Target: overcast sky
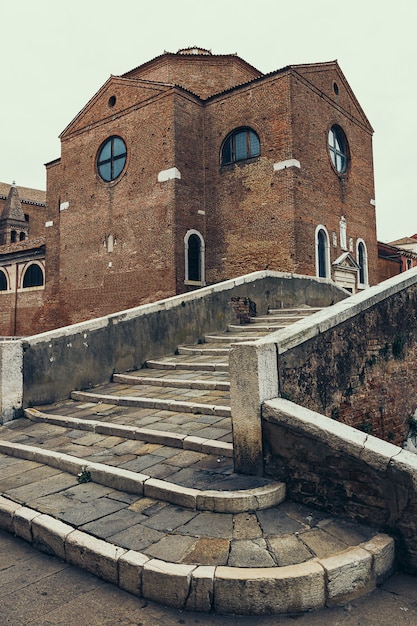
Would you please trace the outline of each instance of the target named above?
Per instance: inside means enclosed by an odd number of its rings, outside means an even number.
[[[415,188],[410,183],[417,177],[415,144],[417,136],[416,85],[415,81],[417,4],[414,0],[353,0],[342,2],[331,0],[185,0],[52,0],[3,0],[0,7],[1,39],[1,122],[0,181],[45,190],[46,181],[44,164],[60,156],[59,134],[108,78],[112,74],[121,74],[166,51],[173,52],[189,46],[208,48],[215,54],[236,53],[264,73],[292,64],[337,60],[374,129],[374,155],[378,236],[381,241],[391,241],[417,232]]]

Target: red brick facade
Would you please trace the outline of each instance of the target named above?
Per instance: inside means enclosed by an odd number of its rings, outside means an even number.
[[[320,266],[321,272],[342,282],[348,268],[353,279],[351,290],[377,282],[377,259],[372,152],[372,129],[336,62],[288,67],[266,76],[235,55],[213,55],[197,48],[173,54],[167,53],[120,77],[111,77],[61,134],[61,157],[47,166],[47,219],[45,264],[46,270],[45,303],[31,332],[67,324],[134,306],[256,270],[269,269],[316,275]],[[101,145],[112,136],[123,140],[127,158],[121,173],[109,183],[100,178],[98,160]],[[341,128],[345,165],[340,173],[332,163],[328,144],[329,130]],[[364,273],[358,278],[359,246]]]

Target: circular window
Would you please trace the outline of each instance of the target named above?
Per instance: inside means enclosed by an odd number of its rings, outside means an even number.
[[[346,171],[348,163],[348,144],[344,133],[340,127],[333,125],[329,131],[328,138],[329,151],[332,163],[338,173],[343,173]]]
[[[126,162],[127,154],[126,144],[119,136],[112,136],[105,141],[101,146],[98,152],[97,159],[97,170],[100,177],[106,182],[110,182],[115,180],[119,177],[123,170]]]

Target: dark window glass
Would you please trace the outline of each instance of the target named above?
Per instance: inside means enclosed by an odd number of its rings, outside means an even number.
[[[364,247],[362,243],[359,243],[358,249],[358,253],[359,275],[359,281],[361,284],[365,284],[366,280],[365,269],[365,254]]]
[[[23,284],[23,288],[38,286],[42,286],[44,283],[44,279],[42,269],[36,264],[31,264],[27,269],[24,276]]]
[[[5,273],[2,271],[0,271],[0,291],[7,291],[7,279]]]
[[[221,160],[221,164],[226,164],[244,160],[261,155],[260,154],[260,142],[256,133],[252,130],[248,128],[234,130],[226,139],[222,147]]]
[[[192,281],[201,281],[201,243],[200,239],[197,235],[193,234],[189,237],[188,244],[188,279]]]
[[[21,241],[25,240],[25,232],[20,232],[19,239]]]
[[[329,130],[328,140],[330,156],[335,169],[340,173],[345,172],[347,167],[347,142],[343,132],[338,126],[334,126]]]
[[[319,277],[327,278],[326,247],[326,235],[324,231],[320,230],[318,234],[317,242],[318,248],[318,273]]]
[[[16,242],[17,238],[17,234],[15,230],[12,230],[11,233],[11,242]]]
[[[120,137],[114,136],[109,138],[104,142],[99,150],[97,158],[97,169],[100,176],[106,183],[117,179],[123,171],[126,162],[127,154],[127,150],[124,142]]]

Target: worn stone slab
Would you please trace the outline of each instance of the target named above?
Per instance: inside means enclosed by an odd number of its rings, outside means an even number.
[[[152,559],[146,563],[143,568],[142,581],[143,596],[148,599],[180,609],[185,607],[190,592],[191,578],[192,573],[196,568],[196,566],[180,564],[174,564],[156,559]]]
[[[254,539],[258,538],[262,536],[262,530],[258,522],[257,516],[252,513],[240,513],[233,516],[233,539]]]
[[[128,551],[126,550],[89,535],[80,531],[75,530],[67,538],[65,546],[67,561],[84,569],[114,584],[118,584],[118,559]]]
[[[29,542],[32,542],[32,523],[35,518],[41,514],[37,511],[24,506],[22,506],[14,512],[13,519],[13,531],[15,535]]]
[[[317,526],[344,543],[348,546],[355,546],[362,542],[366,541],[372,537],[376,532],[368,527],[365,527],[356,522],[334,518],[330,518],[318,522]]]
[[[196,502],[199,491],[195,489],[185,487],[157,479],[151,478],[144,483],[144,495],[158,500],[160,499],[178,505],[194,509],[196,508]]]
[[[125,554],[121,555],[118,561],[119,575],[119,587],[137,596],[142,596],[142,573],[144,565],[149,561],[149,557],[139,552],[131,550],[128,550]]]
[[[368,541],[361,544],[361,547],[373,555],[373,570],[376,577],[376,584],[380,585],[390,576],[393,571],[395,556],[395,543],[393,539],[387,535],[381,533],[376,535]]]
[[[310,562],[304,564],[279,568],[234,568],[221,566],[216,568],[214,583],[214,610],[219,613],[252,615],[282,613],[294,613],[323,607],[325,603],[325,589],[324,570],[318,563]]]
[[[218,513],[202,512],[197,515],[186,524],[176,529],[178,533],[200,537],[216,537],[222,539],[231,538],[233,531],[233,516],[230,514],[222,514]]]
[[[48,554],[53,555],[65,560],[66,556],[65,551],[65,543],[69,535],[74,531],[73,527],[49,516],[43,514],[33,518],[32,525],[33,545],[38,549]]]
[[[144,549],[144,553],[153,558],[165,560],[174,563],[185,562],[185,557],[194,547],[198,540],[194,537],[179,535],[166,535],[159,541]]]
[[[190,591],[186,603],[186,609],[189,610],[204,612],[209,612],[212,610],[214,595],[214,583],[215,567],[205,566],[200,566],[192,571],[190,587]]]
[[[204,565],[209,566],[227,565],[230,549],[230,540],[210,537],[203,537],[197,539],[192,548],[188,553],[184,555],[182,562],[189,564]]]
[[[233,444],[217,440],[203,440],[201,451],[207,454],[213,455],[224,456],[228,458],[233,458]]]
[[[22,505],[14,502],[4,497],[0,496],[0,528],[1,528],[10,532],[13,532],[13,517],[16,511],[20,509]]]
[[[347,545],[322,530],[317,528],[300,534],[300,538],[317,557],[324,558],[329,557],[335,554],[346,550]]]
[[[372,555],[361,547],[355,547],[330,557],[316,560],[325,569],[326,575],[327,605],[330,606],[341,605],[360,596],[370,592],[375,586],[375,576],[372,569]]]
[[[261,538],[256,539],[242,540],[233,540],[231,543],[231,547],[228,561],[228,565],[234,567],[250,567],[263,568],[274,567],[276,564],[270,553],[269,553],[265,539]]]
[[[275,557],[276,563],[280,567],[302,563],[311,559],[312,558],[312,554],[307,548],[297,535],[290,534],[272,537],[268,537],[268,543]]]
[[[143,552],[149,546],[161,540],[164,536],[164,534],[156,530],[148,528],[139,523],[128,527],[124,530],[114,534],[107,538],[113,542],[125,548]]]
[[[134,472],[122,468],[109,466],[97,463],[87,463],[86,465],[90,471],[92,476],[92,480],[103,485],[110,486],[115,489],[141,495],[143,492],[143,486],[145,481],[149,479],[149,476],[144,474]]]

